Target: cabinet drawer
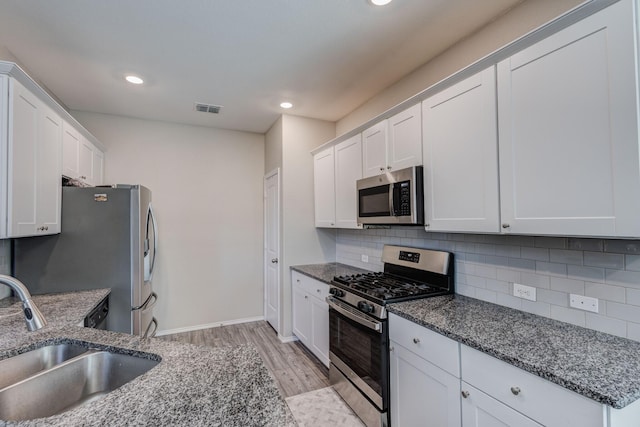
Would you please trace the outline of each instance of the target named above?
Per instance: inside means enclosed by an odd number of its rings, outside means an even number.
[[[462,375],[465,381],[492,396],[498,400],[544,425],[551,427],[555,426],[562,427],[572,425],[584,427],[601,427],[606,425],[606,411],[605,406],[571,391],[488,355],[466,346],[461,345],[461,363]]]
[[[313,296],[324,301],[329,294],[329,285],[321,281],[314,279],[310,277],[294,271],[292,274],[293,286],[300,286],[304,291]]]
[[[415,354],[457,377],[460,378],[460,367],[459,344],[452,340],[410,321],[390,313],[389,320],[390,339],[396,342]]]

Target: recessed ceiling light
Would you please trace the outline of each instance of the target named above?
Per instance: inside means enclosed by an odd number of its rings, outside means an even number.
[[[381,6],[389,4],[392,0],[370,0],[371,4],[378,6]]]
[[[280,105],[280,107],[285,109],[289,109],[293,107],[293,104],[290,102],[282,102]]]
[[[141,78],[137,76],[133,75],[127,75],[125,78],[128,82],[134,84],[139,85],[144,83],[144,80]]]

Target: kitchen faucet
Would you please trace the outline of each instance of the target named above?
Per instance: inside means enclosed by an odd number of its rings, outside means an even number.
[[[16,278],[9,276],[0,274],[0,283],[9,286],[20,299],[22,301],[26,324],[29,331],[34,331],[44,327],[47,323],[42,314],[32,300],[29,292],[25,285]]]

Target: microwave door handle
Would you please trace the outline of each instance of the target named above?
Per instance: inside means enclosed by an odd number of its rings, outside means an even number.
[[[389,196],[390,216],[395,216],[395,208],[394,204],[395,198],[395,185],[396,184],[392,183],[388,185],[390,186]]]

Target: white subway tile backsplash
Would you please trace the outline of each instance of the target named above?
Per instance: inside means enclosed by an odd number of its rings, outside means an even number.
[[[627,338],[637,341],[640,341],[640,323],[628,322],[627,323]]]
[[[587,296],[604,300],[616,302],[625,303],[625,295],[628,291],[626,288],[618,286],[613,286],[600,283],[585,282],[585,296]]]
[[[567,268],[567,276],[570,278],[577,279],[586,280],[594,282],[604,282],[605,278],[605,271],[603,268],[568,265]]]
[[[640,290],[636,289],[627,289],[626,292],[626,303],[631,305],[640,306]],[[638,322],[640,322],[640,319],[638,319]]]
[[[575,238],[568,238],[568,248],[573,250],[588,251],[603,251],[603,240],[597,239]]]
[[[568,246],[568,238],[544,237],[535,237],[535,247],[551,248],[560,249],[566,249]]]
[[[591,313],[586,313],[586,327],[592,329],[622,337],[627,337],[627,322],[607,317],[599,314]]]
[[[625,269],[628,270],[636,271],[640,271],[640,256],[636,255],[625,255]]]
[[[521,310],[522,306],[523,299],[516,297],[512,295],[497,293],[497,299],[496,303],[505,306],[512,308]]]
[[[585,285],[584,281],[577,280],[557,277],[550,277],[550,290],[562,292],[575,294],[584,295],[585,289]]]
[[[570,250],[558,249],[550,249],[550,261],[554,263],[560,263],[576,265],[583,265],[583,252],[581,251]]]
[[[569,323],[576,325],[586,327],[586,319],[585,312],[578,310],[559,306],[551,305],[550,308],[550,318],[564,322]]]
[[[607,269],[605,272],[605,282],[609,284],[635,288],[636,289],[640,289],[640,272]]]
[[[550,317],[551,305],[545,302],[537,301],[522,300],[522,310],[526,312],[546,317]]]
[[[596,267],[608,268],[617,269],[624,269],[624,255],[620,254],[616,254],[595,252],[584,252],[584,265]]]
[[[545,262],[539,261],[535,261],[535,268],[536,272],[540,274],[544,274],[552,276],[567,277],[567,264]]]
[[[640,322],[640,306],[635,306],[631,305],[612,302],[606,302],[606,315],[617,319],[624,320],[631,322]]]
[[[486,289],[477,288],[475,292],[475,298],[485,301],[493,303],[497,303],[497,295],[495,291],[491,291]]]
[[[631,240],[604,240],[604,251],[625,254],[640,254],[640,242]]]
[[[537,297],[539,301],[548,303],[554,305],[565,307],[568,307],[569,303],[569,294],[565,292],[558,291],[546,289],[538,289],[536,293]]]
[[[640,341],[640,241],[612,240],[577,238],[490,235],[426,232],[418,227],[396,227],[388,229],[353,230],[338,230],[337,261],[371,270],[381,270],[383,266],[380,258],[384,244],[399,244],[454,252],[456,263],[456,293],[578,325]],[[596,315],[568,307],[569,293],[575,293],[600,299],[600,311]],[[512,293],[513,283],[519,283],[537,288],[537,301],[533,302],[514,297]],[[361,263],[361,254],[369,255],[369,263]],[[0,269],[2,246],[0,240]]]
[[[549,261],[550,257],[548,248],[538,248],[522,247],[521,250],[521,257],[527,259],[535,260],[540,261]]]

